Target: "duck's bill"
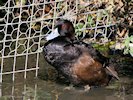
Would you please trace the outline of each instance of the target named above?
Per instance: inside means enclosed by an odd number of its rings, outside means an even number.
[[[57,28],[50,33],[51,34],[46,35],[46,37],[45,37],[47,41],[51,40],[59,36],[61,34],[58,33],[58,29]]]

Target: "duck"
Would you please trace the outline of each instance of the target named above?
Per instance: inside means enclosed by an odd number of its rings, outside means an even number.
[[[69,82],[75,86],[88,86],[86,85],[93,86],[107,86],[113,77],[119,80],[118,74],[114,67],[113,66],[109,64],[109,58],[105,57],[89,43],[86,43],[75,38],[75,29],[73,24],[71,21],[64,19],[59,19],[55,25],[54,29],[51,33],[46,35],[45,38],[47,41],[44,45],[43,52],[45,60],[52,66],[56,69],[58,73],[64,76]]]

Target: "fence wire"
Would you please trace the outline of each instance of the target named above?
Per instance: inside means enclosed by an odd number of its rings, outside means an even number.
[[[0,4],[0,64],[1,62],[0,69],[0,82],[2,82],[6,76],[11,75],[13,82],[16,78],[16,74],[22,73],[23,78],[27,79],[28,75],[28,71],[29,72],[33,71],[35,77],[37,76],[40,65],[39,63],[40,57],[44,43],[46,42],[43,37],[51,32],[57,19],[62,18],[71,20],[74,24],[76,31],[76,36],[77,38],[81,38],[85,37],[85,35],[89,36],[89,40],[93,41],[92,42],[96,41],[105,42],[109,41],[110,38],[111,40],[113,34],[115,30],[114,25],[115,25],[113,21],[108,12],[108,11],[101,9],[102,10],[96,9],[91,10],[93,9],[88,8],[88,6],[92,6],[91,8],[95,8],[89,3],[87,4],[89,5],[82,5],[81,1],[79,0],[8,0]]]

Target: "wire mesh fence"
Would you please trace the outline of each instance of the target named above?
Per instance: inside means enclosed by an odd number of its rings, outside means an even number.
[[[115,24],[112,19],[113,18],[109,15],[108,11],[101,9],[94,9],[95,7],[91,5],[91,0],[85,5],[80,1],[82,0],[9,0],[7,1],[3,1],[6,3],[1,3],[0,6],[0,60],[1,63],[0,68],[0,82],[2,82],[6,76],[11,75],[13,82],[16,78],[16,74],[22,74],[22,77],[26,79],[28,76],[28,72],[34,71],[33,72],[35,77],[37,76],[39,67],[40,54],[42,51],[43,46],[45,42],[44,38],[43,37],[51,32],[57,19],[62,18],[71,20],[74,24],[76,31],[76,37],[78,38],[82,38],[86,35],[89,36],[89,40],[92,42],[94,41],[98,41],[102,43],[109,41],[109,39],[113,39],[113,37],[115,30]],[[88,6],[92,6],[92,9],[88,8]]]

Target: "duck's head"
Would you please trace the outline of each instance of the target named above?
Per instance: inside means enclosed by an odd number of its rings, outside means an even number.
[[[54,29],[50,34],[46,35],[46,40],[48,40],[46,41],[51,40],[59,36],[64,36],[70,39],[70,40],[74,40],[75,36],[75,30],[73,25],[72,22],[68,21],[69,20],[59,19],[55,25],[55,28]]]

